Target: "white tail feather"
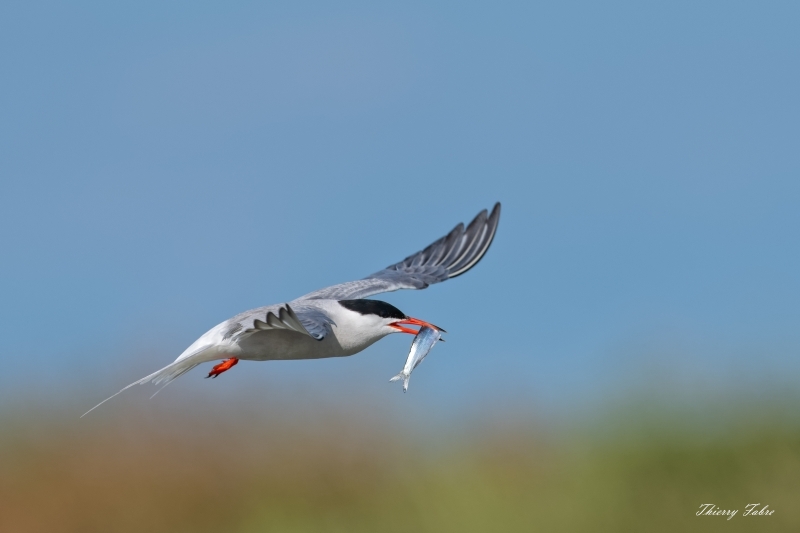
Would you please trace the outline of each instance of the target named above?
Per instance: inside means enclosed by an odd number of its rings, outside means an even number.
[[[156,384],[165,383],[156,393],[156,394],[167,385],[175,379],[192,369],[199,364],[206,361],[202,360],[198,361],[194,356],[199,354],[202,350],[190,356],[176,361],[157,371],[126,386],[116,393],[94,406],[81,416],[82,418],[101,405],[135,385],[145,384],[149,382]]]

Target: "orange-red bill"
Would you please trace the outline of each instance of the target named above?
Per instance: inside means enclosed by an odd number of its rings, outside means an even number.
[[[406,319],[395,322],[389,325],[402,332],[410,334],[417,335],[419,331],[409,328],[403,327],[403,324],[416,325],[422,327],[424,326],[439,331],[446,333],[444,329],[430,323],[411,317],[406,317]]]

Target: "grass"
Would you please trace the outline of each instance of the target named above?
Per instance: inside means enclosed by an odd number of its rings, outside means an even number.
[[[288,412],[267,417],[248,411],[233,417],[185,406],[169,412],[109,410],[92,419],[76,421],[73,410],[31,410],[4,415],[0,437],[0,531],[7,532],[279,532],[357,532],[599,531],[618,532],[799,531],[800,523],[800,427],[786,410],[762,406],[778,414],[757,424],[743,423],[732,408],[726,421],[709,430],[699,417],[687,419],[624,406],[578,431],[549,431],[527,422],[475,426],[444,438],[435,438],[429,430],[408,435],[359,414],[328,413],[318,417]],[[694,516],[703,502],[741,510],[733,519]],[[769,517],[741,517],[746,503],[767,503],[776,513]],[[204,412],[207,418],[186,418],[194,412]]]

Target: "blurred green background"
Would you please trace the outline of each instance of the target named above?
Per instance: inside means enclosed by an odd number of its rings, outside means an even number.
[[[597,416],[566,426],[518,417],[485,420],[438,431],[424,430],[398,413],[381,413],[358,403],[336,407],[325,401],[269,410],[207,405],[120,407],[77,421],[75,410],[31,408],[4,415],[0,440],[0,530],[12,532],[68,532],[147,531],[157,532],[358,531],[619,531],[797,531],[800,526],[800,433],[795,406],[798,398],[774,396],[770,399],[729,398],[684,411],[665,411],[643,398],[631,398]],[[694,516],[703,502],[740,512],[730,520],[720,516]],[[747,503],[761,503],[776,511],[772,516],[742,517]]]

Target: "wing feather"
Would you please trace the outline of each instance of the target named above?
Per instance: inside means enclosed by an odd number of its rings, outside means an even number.
[[[239,339],[260,331],[286,330],[309,336],[317,340],[321,340],[327,335],[333,322],[323,310],[309,305],[299,305],[282,304],[274,306],[262,307],[245,312],[230,319],[225,338]]]
[[[480,243],[479,238],[481,237],[486,225],[487,212],[484,210],[473,220],[467,228],[464,234],[462,248],[458,256],[452,260],[450,269],[454,269],[465,260],[473,256],[475,251]]]
[[[363,279],[331,286],[308,294],[294,301],[295,303],[315,299],[349,299],[364,298],[376,294],[403,289],[423,289],[429,286],[463,274],[476,265],[489,249],[497,230],[502,205],[496,203],[490,215],[484,209],[474,218],[466,228],[461,222],[447,234],[420,251],[394,264]]]

